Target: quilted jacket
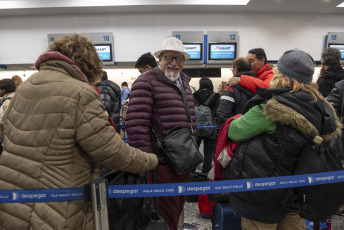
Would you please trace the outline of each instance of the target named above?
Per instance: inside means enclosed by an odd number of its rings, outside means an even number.
[[[180,89],[173,83],[166,78],[164,74],[158,67],[143,74],[134,82],[130,98],[129,106],[126,118],[126,128],[128,135],[130,145],[147,152],[155,152],[159,157],[159,162],[164,163],[164,160],[160,153],[159,146],[156,140],[157,136],[160,142],[168,134],[170,130],[178,126],[183,126],[191,129],[190,125],[188,122]],[[197,134],[196,130],[194,100],[189,85],[190,78],[182,72],[181,75],[182,83],[186,95],[191,115],[192,123],[191,122],[195,138]],[[154,130],[155,134],[151,131]]]

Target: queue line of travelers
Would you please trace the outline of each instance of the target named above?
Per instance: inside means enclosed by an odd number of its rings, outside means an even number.
[[[0,159],[0,189],[32,189],[80,187],[98,175],[98,163],[107,168],[135,173],[156,172],[156,183],[180,183],[189,181],[190,173],[175,174],[164,158],[157,140],[161,140],[176,126],[188,127],[197,139],[195,112],[195,101],[189,84],[190,78],[182,72],[185,62],[190,56],[185,52],[182,41],[172,37],[163,42],[162,49],[153,54],[159,59],[159,66],[154,68],[149,65],[138,66],[141,74],[128,91],[128,85],[122,85],[121,96],[115,86],[116,114],[123,103],[123,93],[131,94],[125,119],[129,145],[124,143],[109,122],[110,113],[104,110],[106,96],[102,96],[102,81],[95,84],[96,80],[104,73],[101,61],[92,43],[83,35],[73,34],[51,43],[48,51],[39,56],[35,64],[39,71],[21,84],[3,117],[4,150]],[[304,145],[303,139],[311,135],[293,124],[299,121],[308,121],[315,126],[321,136],[328,135],[333,138],[323,138],[326,143],[336,139],[342,133],[337,113],[341,116],[340,108],[344,83],[338,82],[327,100],[334,102],[335,111],[317,90],[317,86],[311,83],[314,70],[314,61],[310,55],[300,50],[289,50],[282,55],[275,68],[266,63],[267,59],[263,48],[249,50],[247,57],[239,57],[233,63],[233,77],[229,79],[222,92],[214,101],[212,110],[219,126],[235,114],[243,114],[228,126],[228,139],[240,143],[232,160],[226,169],[226,179],[265,177],[271,176],[272,171],[262,173],[268,164],[273,165],[278,162],[268,154],[255,151],[257,145],[267,142],[277,143],[282,146],[277,154],[284,157],[293,155],[294,161],[289,163],[286,171],[280,170],[280,161],[273,170],[273,174],[279,176],[290,175],[301,150],[285,151],[290,141]],[[82,201],[68,201],[70,202],[0,204],[0,229],[92,229],[92,215],[88,206]],[[299,216],[297,211],[286,211],[285,207],[281,207],[281,194],[274,191],[262,191],[259,199],[252,193],[238,193],[229,195],[229,205],[242,216],[242,229],[305,229],[304,219]],[[185,202],[185,196],[158,197],[158,203],[161,217],[165,220],[170,230],[178,230]],[[182,97],[180,93],[181,87],[184,89],[191,115],[191,126],[188,122]],[[204,97],[196,100],[196,104],[202,104],[213,92],[212,87],[204,89]],[[213,150],[207,149],[206,155],[214,157],[215,146],[213,141]],[[293,119],[288,121],[283,119],[288,112],[294,114]],[[100,90],[100,97],[92,87],[94,83]],[[323,123],[313,123],[312,116],[317,120],[327,120]],[[114,120],[117,128],[120,124],[117,116]],[[204,166],[206,172],[209,168],[208,159]],[[324,114],[328,115],[330,119],[324,119]],[[206,82],[210,79],[201,78]],[[74,53],[68,52],[72,48]],[[28,136],[27,131],[33,134]]]

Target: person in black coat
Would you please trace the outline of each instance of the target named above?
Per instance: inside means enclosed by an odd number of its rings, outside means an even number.
[[[208,106],[211,110],[212,115],[215,120],[216,118],[216,112],[219,102],[220,95],[218,93],[214,93],[213,89],[213,85],[212,81],[208,78],[206,77],[202,77],[199,82],[200,86],[199,90],[197,90],[194,94],[193,93],[194,97],[195,106],[198,106],[203,105],[212,94],[215,94],[208,104]],[[203,173],[207,173],[210,171],[211,167],[211,163],[215,148],[216,144],[216,135],[212,135],[214,136],[206,137],[197,137],[197,143],[199,147],[203,139],[204,143],[204,161],[202,171]]]
[[[340,80],[342,81],[337,82],[334,87],[330,93],[326,98],[326,100],[330,102],[336,111],[336,112],[342,123],[344,122],[344,110],[344,103],[343,99],[344,95],[344,80]]]
[[[100,92],[101,99],[104,106],[109,116],[116,125],[116,130],[119,134],[120,132],[120,120],[121,98],[121,90],[119,86],[117,84],[110,80],[108,80],[107,73],[103,71],[101,80],[96,86]]]
[[[235,86],[231,87],[227,86],[223,92],[220,99],[219,105],[216,112],[217,122],[217,130],[219,131],[224,122],[231,117],[235,115],[243,112],[244,107],[248,100],[254,96],[255,94],[241,86]],[[234,77],[240,77],[240,75],[244,75],[251,76],[257,78],[251,70],[251,63],[249,59],[245,57],[239,57],[234,60],[232,70]]]
[[[322,65],[323,65],[320,77],[317,81],[318,87],[319,92],[325,97],[327,97],[336,83],[344,79],[344,69],[342,68],[340,63],[341,59],[341,53],[339,49],[337,48],[329,47],[324,49],[321,56]]]

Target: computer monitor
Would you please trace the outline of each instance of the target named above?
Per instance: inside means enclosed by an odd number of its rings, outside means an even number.
[[[237,43],[209,43],[209,55],[208,59],[211,60],[234,60],[236,57],[236,49]]]
[[[96,44],[94,45],[99,56],[102,61],[112,61],[113,57],[112,59],[112,48],[111,44]]]
[[[184,45],[184,52],[189,54],[190,56],[189,60],[202,60],[202,43],[183,43]]]
[[[341,54],[341,60],[344,60],[344,44],[329,44],[329,47],[338,48],[340,50]]]

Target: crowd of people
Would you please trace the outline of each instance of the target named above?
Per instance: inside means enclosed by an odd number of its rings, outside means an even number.
[[[147,173],[150,183],[177,183],[190,182],[190,171],[179,175],[173,170],[160,144],[173,128],[181,126],[186,128],[197,141],[197,145],[204,144],[204,159],[202,172],[207,174],[214,170],[213,180],[225,179],[229,180],[292,175],[305,146],[310,143],[333,153],[340,160],[344,155],[336,146],[342,145],[341,131],[342,127],[344,84],[344,71],[340,64],[340,51],[335,48],[327,48],[321,53],[322,69],[317,84],[312,81],[314,73],[314,59],[307,53],[298,49],[288,50],[282,54],[276,66],[268,64],[264,48],[250,49],[246,57],[237,57],[231,66],[233,77],[219,85],[218,92],[214,92],[214,86],[209,78],[200,76],[199,89],[193,93],[189,84],[191,78],[183,73],[184,63],[191,56],[184,52],[183,42],[173,37],[167,38],[158,52],[143,54],[134,65],[141,74],[129,89],[128,82],[123,82],[120,87],[109,79],[100,59],[91,41],[79,34],[73,34],[53,42],[47,51],[40,55],[35,64],[37,72],[23,82],[19,76],[0,80],[0,94],[2,101],[0,112],[0,125],[3,150],[0,159],[0,186],[1,190],[64,188],[81,187],[99,175],[99,169],[119,170],[131,173]],[[83,200],[82,201],[0,204],[0,229],[93,229],[93,220],[90,208]],[[286,199],[296,199],[291,194],[292,188],[253,192],[228,194],[228,205],[240,215],[243,229],[305,229],[305,221],[299,214],[300,206],[286,206]],[[183,229],[180,220],[184,210],[185,196],[169,196],[157,198],[159,214],[171,230]],[[216,126],[211,136],[197,135],[196,106],[208,106]],[[123,132],[128,139],[128,145],[123,140]]]

